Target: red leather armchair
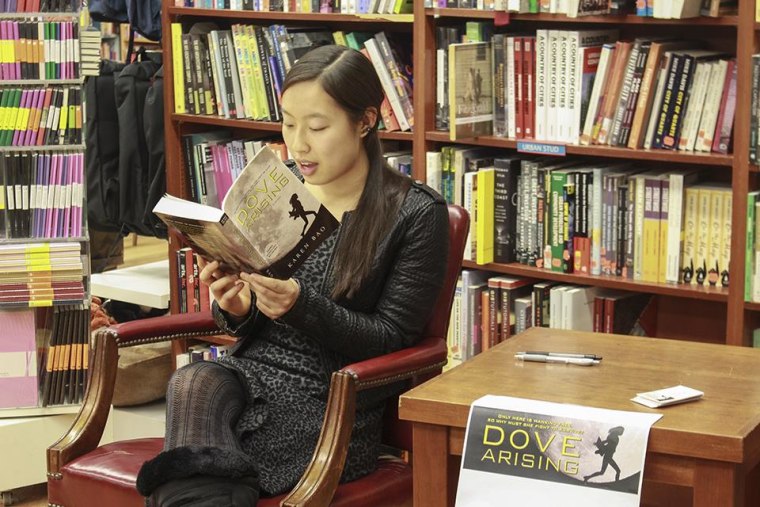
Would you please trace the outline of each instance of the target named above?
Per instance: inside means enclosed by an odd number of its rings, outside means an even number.
[[[325,417],[319,441],[311,462],[300,481],[290,493],[274,498],[260,499],[259,507],[288,506],[347,506],[398,507],[412,505],[412,476],[410,464],[398,458],[382,456],[372,474],[349,483],[339,484],[354,420],[356,392],[408,378],[413,386],[439,373],[447,357],[446,337],[455,284],[460,270],[465,240],[469,226],[469,217],[461,207],[449,206],[450,239],[446,279],[424,338],[418,345],[390,354],[353,364],[333,373]],[[110,327],[99,332],[95,339],[91,377],[82,407],[70,430],[47,450],[49,505],[71,507],[140,507],[145,501],[135,490],[135,480],[142,463],[156,456],[162,450],[163,438],[150,438],[116,442],[98,447],[108,415],[114,388],[119,348],[159,341],[207,336],[220,333],[209,313],[176,315],[135,321]],[[398,449],[412,451],[411,426],[397,417],[397,398],[389,400],[384,427],[383,443]]]

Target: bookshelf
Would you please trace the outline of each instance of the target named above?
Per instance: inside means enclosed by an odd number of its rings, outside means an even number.
[[[681,327],[661,326],[666,337],[681,337],[737,345],[751,345],[751,328],[760,322],[754,313],[760,305],[744,303],[743,297],[746,193],[758,184],[755,178],[756,166],[751,167],[746,156],[748,145],[750,93],[750,56],[758,49],[753,0],[740,0],[738,15],[715,18],[704,17],[684,20],[642,18],[634,15],[573,18],[550,14],[510,14],[460,9],[426,8],[420,3],[415,4],[415,18],[422,21],[415,25],[415,120],[418,127],[423,126],[425,131],[421,142],[415,137],[414,160],[424,160],[425,152],[449,143],[448,132],[435,131],[435,27],[439,24],[456,24],[468,19],[483,20],[494,19],[495,23],[503,23],[508,18],[510,32],[532,31],[538,28],[570,29],[618,27],[622,36],[686,34],[688,29],[705,27],[717,40],[717,46],[736,55],[738,64],[737,108],[733,132],[733,151],[727,155],[701,153],[697,154],[659,150],[635,150],[605,146],[586,146],[566,145],[567,154],[606,159],[628,159],[650,164],[663,163],[674,167],[703,166],[710,170],[710,176],[716,179],[730,180],[733,199],[731,256],[730,269],[732,283],[728,289],[719,289],[670,284],[649,284],[613,277],[557,273],[520,264],[492,264],[481,266],[465,261],[465,267],[486,269],[494,272],[571,283],[655,294],[661,299],[660,321],[677,320]],[[488,136],[464,140],[459,144],[504,148],[512,153],[518,147],[515,140]],[[708,332],[701,314],[709,313],[713,319],[719,319],[720,325],[711,322]]]
[[[0,317],[4,331],[14,338],[0,349],[0,386],[4,394],[0,396],[0,418],[10,418],[72,414],[78,412],[86,381],[86,356],[89,318],[89,242],[86,226],[84,163],[83,86],[79,55],[80,12],[2,12],[0,18],[5,28],[20,29],[20,44],[8,46],[0,86],[3,108],[3,130],[0,136],[0,185],[2,189],[0,220],[0,248],[3,252],[3,279],[0,285]],[[41,40],[48,31],[58,33],[58,47],[55,51]],[[20,359],[25,356],[25,367],[20,367]]]
[[[711,179],[730,182],[733,201],[730,273],[732,282],[729,288],[711,288],[659,283],[647,283],[613,277],[556,273],[519,264],[498,264],[478,265],[466,260],[464,267],[520,276],[655,294],[660,298],[661,320],[679,323],[662,325],[663,336],[747,346],[751,344],[751,330],[760,325],[760,303],[744,303],[743,293],[747,191],[760,187],[757,166],[748,162],[750,107],[750,56],[760,48],[760,25],[754,21],[755,0],[740,0],[738,14],[715,18],[657,19],[629,15],[574,18],[551,14],[507,14],[473,9],[428,8],[421,1],[415,1],[412,15],[317,14],[219,10],[178,7],[165,0],[162,19],[164,34],[170,33],[170,23],[214,20],[223,26],[238,22],[328,27],[333,30],[376,30],[411,32],[413,41],[414,95],[414,128],[412,132],[383,133],[382,138],[410,144],[415,162],[412,177],[425,181],[426,152],[451,144],[448,133],[435,130],[436,72],[436,25],[461,25],[468,20],[493,20],[496,25],[506,25],[509,32],[532,31],[538,28],[572,29],[618,27],[623,39],[643,35],[674,35],[694,38],[694,28],[707,34],[712,46],[735,54],[737,59],[737,104],[733,132],[733,148],[730,154],[679,152],[597,146],[565,145],[567,155],[608,161],[631,160],[645,165],[684,168],[695,166],[706,168]],[[276,133],[280,124],[174,113],[171,64],[165,66],[165,110],[168,192],[187,197],[189,184],[183,170],[181,135],[214,127],[224,127],[240,132]],[[501,148],[507,154],[519,149],[517,140],[490,136],[456,141],[463,145]],[[164,37],[164,62],[171,62],[172,47],[170,37]],[[171,259],[179,246],[177,237],[171,237],[169,246]],[[171,262],[171,280],[176,276],[176,264]],[[172,297],[172,312],[177,308]]]

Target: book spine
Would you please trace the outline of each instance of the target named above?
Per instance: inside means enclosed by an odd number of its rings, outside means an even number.
[[[172,74],[174,82],[174,112],[178,114],[183,114],[188,111],[185,105],[185,73],[184,64],[182,58],[183,53],[180,49],[183,47],[182,42],[182,25],[178,23],[171,23],[172,41]]]
[[[536,33],[536,96],[535,119],[535,139],[540,140],[550,140],[547,136],[547,92],[549,65],[548,38],[548,30],[540,29]]]
[[[736,106],[737,74],[737,65],[734,64],[731,69],[730,77],[726,80],[726,84],[724,88],[724,99],[722,103],[721,111],[717,125],[712,148],[712,151],[724,154],[728,153],[729,148],[731,141],[731,134],[733,126]]]

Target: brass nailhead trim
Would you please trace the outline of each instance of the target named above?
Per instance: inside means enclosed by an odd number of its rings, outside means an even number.
[[[361,390],[373,387],[377,387],[388,384],[430,371],[440,368],[446,364],[446,360],[433,365],[427,366],[416,370],[394,375],[392,376],[374,380],[361,382],[357,382],[357,390]],[[357,379],[356,375],[352,373],[352,378]]]

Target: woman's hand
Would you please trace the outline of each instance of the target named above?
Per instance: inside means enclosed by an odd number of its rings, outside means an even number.
[[[201,270],[199,276],[201,281],[209,286],[211,294],[218,304],[220,308],[234,318],[241,320],[245,318],[250,312],[252,301],[251,292],[247,283],[240,279],[238,275],[226,274],[220,270],[218,261],[207,262],[203,259],[199,257],[199,267]]]
[[[292,278],[285,280],[281,280],[264,276],[257,274],[251,274],[241,273],[241,278],[250,285],[251,288],[256,295],[256,305],[259,310],[268,317],[273,320],[279,318],[289,311],[295,303],[300,293],[300,285]]]

